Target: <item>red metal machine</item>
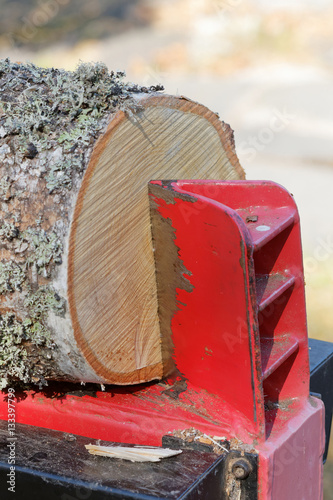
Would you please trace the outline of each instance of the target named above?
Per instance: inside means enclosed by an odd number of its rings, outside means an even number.
[[[174,315],[171,326],[174,346],[175,376],[161,382],[121,388],[113,386],[92,395],[76,390],[54,389],[44,392],[28,391],[17,403],[17,422],[107,441],[161,446],[163,437],[185,429],[194,428],[219,441],[229,443],[224,452],[226,456],[236,450],[242,455],[253,453],[258,459],[256,493],[247,494],[240,482],[250,474],[245,463],[239,476],[235,473],[230,484],[225,487],[223,496],[178,496],[184,498],[284,500],[320,500],[322,496],[322,459],[324,451],[324,405],[320,400],[309,395],[309,363],[301,244],[298,212],[292,196],[282,187],[271,181],[152,181],[150,193],[156,203],[159,216],[171,224],[179,258],[187,271],[184,275],[192,290],[178,289],[178,312]],[[0,419],[7,419],[7,407],[5,400],[0,406]]]

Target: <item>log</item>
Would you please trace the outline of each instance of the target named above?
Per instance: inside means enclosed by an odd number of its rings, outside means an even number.
[[[172,353],[167,346],[171,344],[160,327],[148,188],[149,180],[185,178],[240,179],[245,176],[236,156],[231,128],[207,108],[184,97],[163,95],[161,86],[148,88],[124,82],[124,73],[109,72],[103,64],[82,64],[73,72],[12,63],[7,59],[0,62],[0,191],[1,201],[0,224],[0,388],[19,381],[25,384],[45,385],[49,379],[107,384],[134,384],[162,378],[172,370]]]

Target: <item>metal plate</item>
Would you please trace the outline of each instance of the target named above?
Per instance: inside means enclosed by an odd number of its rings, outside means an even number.
[[[320,394],[325,406],[325,419],[326,445],[323,459],[325,463],[327,457],[330,438],[331,427],[333,406],[333,343],[326,342],[309,338],[310,373],[310,392]]]
[[[215,470],[213,476],[221,477],[220,469],[225,458],[212,453],[184,450],[182,454],[156,463],[135,463],[90,455],[83,446],[93,441],[88,438],[16,423],[15,437],[16,472],[16,498],[30,500],[76,499],[147,499],[157,498],[165,500],[202,498],[206,499],[213,498],[205,493],[196,494],[200,485],[209,475],[211,470]],[[0,478],[2,485],[7,481],[9,448],[7,422],[1,422],[0,433]],[[2,489],[1,499],[13,498],[12,493]],[[214,498],[219,498],[217,491]],[[102,442],[100,444],[114,444]]]
[[[183,453],[175,457],[165,459],[157,463],[134,463],[126,461],[90,455],[83,446],[93,441],[88,438],[16,423],[15,438],[15,495],[3,487],[9,479],[8,475],[10,466],[8,462],[10,441],[6,422],[0,422],[0,480],[2,485],[1,500],[16,498],[23,500],[52,500],[56,499],[73,500],[135,499],[140,500],[226,500],[230,498],[226,492],[230,467],[230,460],[234,460],[241,456],[240,452],[232,452],[221,455],[198,449],[183,449]],[[250,477],[240,483],[241,500],[257,500],[257,455],[249,455],[252,466]],[[102,441],[100,444],[115,444]]]

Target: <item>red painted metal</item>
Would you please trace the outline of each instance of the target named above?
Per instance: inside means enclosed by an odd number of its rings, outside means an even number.
[[[275,420],[271,435],[257,446],[259,453],[259,500],[321,500],[323,496],[322,476],[323,472],[322,458],[325,446],[324,413],[322,401],[312,399],[303,400],[297,408],[280,408],[274,417]]]
[[[189,271],[188,279],[194,287],[191,293],[184,290],[178,290],[179,312],[173,317],[172,326],[175,359],[177,367],[182,374],[195,385],[223,398],[247,418],[246,431],[254,436],[264,434],[264,418],[263,407],[258,396],[261,390],[260,383],[257,373],[260,369],[258,337],[255,332],[257,328],[256,315],[251,302],[254,292],[254,283],[250,275],[253,265],[248,255],[253,246],[250,235],[239,216],[235,211],[211,198],[207,198],[197,192],[191,196],[191,188],[209,186],[205,184],[184,184],[180,181],[165,186],[166,193],[172,189],[175,197],[172,204],[167,199],[155,199],[161,214],[165,219],[171,219],[175,232],[175,243],[178,248],[179,257]],[[179,195],[187,195],[186,199]]]
[[[175,243],[179,248],[179,256],[191,274],[188,278],[195,288],[191,293],[179,289],[178,300],[186,305],[174,316],[172,327],[177,368],[196,385],[204,383],[206,389],[222,396],[249,419],[247,431],[260,436],[265,434],[264,396],[269,404],[297,397],[309,397],[309,374],[303,273],[298,211],[292,197],[283,187],[271,182],[235,181],[231,182],[191,181],[179,181],[164,185],[162,189],[174,191],[175,203],[171,204],[166,197],[155,200],[163,217],[171,219],[176,234]],[[213,354],[210,359],[206,352]]]
[[[159,189],[160,195],[153,195],[161,217],[171,220],[179,257],[187,270],[186,277],[194,287],[192,291],[177,289],[179,309],[172,319],[174,358],[180,376],[172,380],[125,388],[108,387],[105,392],[97,392],[96,397],[65,394],[58,398],[53,393],[29,391],[17,404],[16,421],[107,440],[152,445],[158,445],[166,432],[193,426],[208,434],[223,436],[228,439],[236,438],[255,447],[260,456],[259,479],[259,500],[321,499],[321,457],[323,453],[323,403],[309,397],[309,374],[302,257],[298,212],[292,197],[283,187],[270,182],[248,181],[152,181]],[[0,406],[0,418],[6,419],[5,397]],[[296,476],[302,480],[296,489]]]
[[[212,435],[224,436],[235,435],[247,443],[249,437],[245,430],[246,422],[243,416],[220,398],[187,382],[187,389],[176,398],[173,397],[174,381],[164,383],[141,385],[124,389],[113,386],[107,387],[105,392],[97,392],[95,397],[85,395],[81,397],[69,394],[61,394],[29,391],[24,394],[24,399],[17,401],[16,422],[73,433],[97,439],[120,442],[153,445],[161,445],[162,436],[176,429],[185,429],[192,426]],[[0,419],[7,419],[7,405],[0,404]]]

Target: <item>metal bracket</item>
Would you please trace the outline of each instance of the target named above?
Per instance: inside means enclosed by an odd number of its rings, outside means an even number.
[[[333,343],[326,342],[314,339],[309,339],[310,374],[310,392],[319,394],[325,406],[325,429],[326,437],[325,452],[323,458],[324,464],[327,457],[330,438],[333,407],[333,390],[332,386],[333,376]]]

